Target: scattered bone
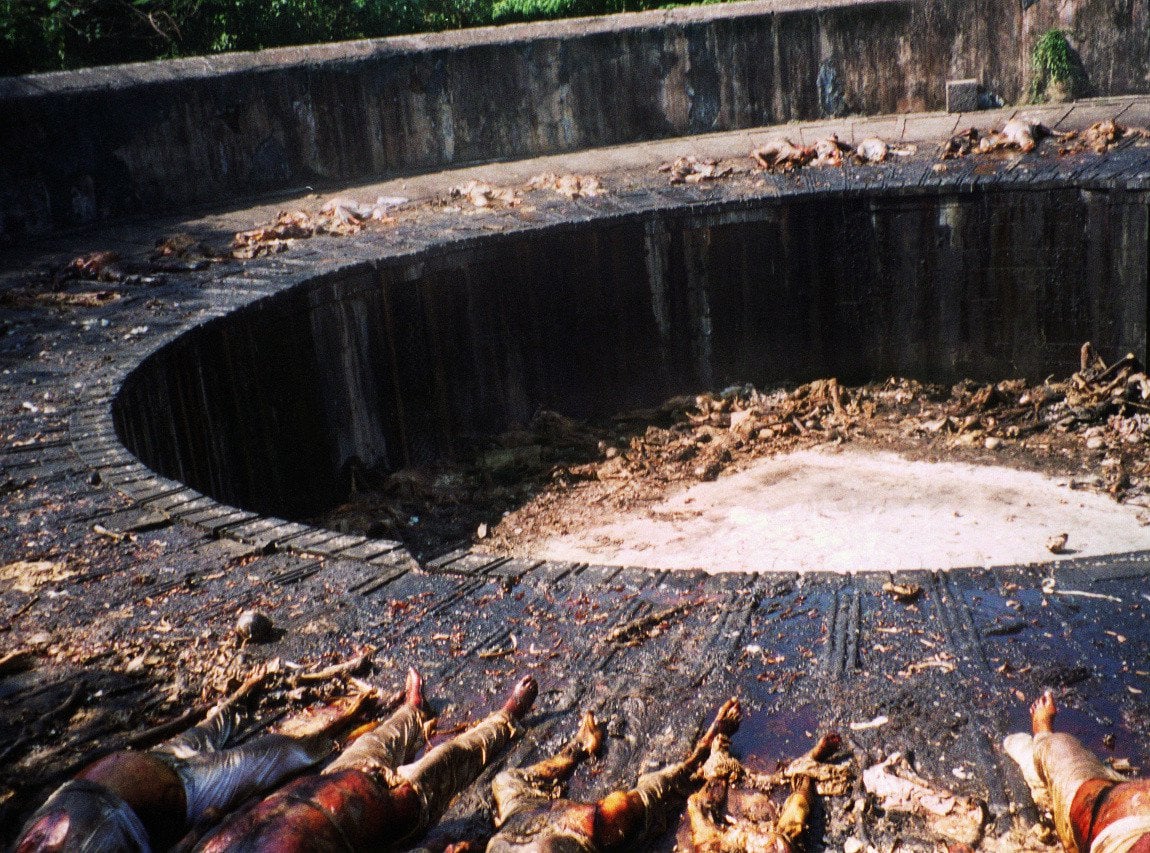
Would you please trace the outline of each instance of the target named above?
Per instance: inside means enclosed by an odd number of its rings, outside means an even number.
[[[863,731],[881,727],[885,725],[889,722],[889,718],[884,715],[880,715],[868,721],[851,723],[849,726],[852,731]]]
[[[903,756],[896,752],[880,763],[863,771],[863,784],[866,791],[877,799],[884,811],[909,813],[922,819],[933,833],[945,839],[962,844],[975,845],[980,841],[986,820],[986,810],[981,802],[932,786],[917,776]]]
[[[1079,597],[1099,600],[1110,601],[1119,604],[1123,604],[1123,599],[1109,594],[1092,592],[1088,591],[1071,589],[1065,589],[1057,587],[1057,580],[1053,577],[1049,577],[1044,579],[1041,585],[1042,592],[1047,595],[1051,595],[1055,594],[1063,596]]]
[[[971,127],[966,130],[953,136],[941,146],[940,159],[944,160],[967,156],[977,149],[980,139],[979,133],[976,128]]]
[[[814,148],[796,146],[789,139],[778,137],[770,140],[752,151],[750,156],[754,159],[760,168],[770,171],[790,171],[800,168],[810,162],[815,157]]]
[[[876,164],[884,162],[891,156],[911,156],[917,151],[916,147],[912,145],[899,146],[890,144],[883,140],[875,137],[871,137],[863,140],[855,149],[853,157],[856,164]]]
[[[814,146],[814,165],[842,166],[844,154],[849,154],[852,150],[850,146],[840,141],[836,133],[831,136],[817,141]]]
[[[472,180],[465,184],[454,187],[449,191],[449,197],[468,200],[475,208],[515,207],[520,203],[519,195],[511,188],[497,188],[485,182]]]
[[[1060,554],[1064,552],[1068,539],[1068,535],[1065,531],[1051,537],[1046,541],[1045,546],[1047,550],[1054,554]]]
[[[730,175],[733,171],[732,167],[721,167],[719,159],[698,159],[693,156],[679,157],[672,164],[665,164],[659,168],[659,172],[666,172],[670,174],[670,183],[674,184],[689,183],[699,183],[703,181],[719,179]]]
[[[904,603],[909,603],[915,601],[922,593],[922,588],[919,584],[911,583],[896,583],[888,581],[883,584],[882,590],[897,600]]]
[[[532,189],[542,189],[551,190],[571,200],[586,197],[596,197],[604,193],[601,181],[598,177],[590,175],[569,174],[559,175],[547,173],[532,177],[528,182],[528,187]]]
[[[954,672],[956,668],[956,664],[949,654],[942,653],[920,661],[911,664],[899,673],[904,677],[909,677],[930,669],[938,669],[946,673]]]
[[[608,632],[602,641],[606,643],[621,643],[627,645],[636,645],[643,640],[656,635],[660,630],[663,623],[687,610],[687,604],[681,604],[676,606],[665,608],[635,619]]]

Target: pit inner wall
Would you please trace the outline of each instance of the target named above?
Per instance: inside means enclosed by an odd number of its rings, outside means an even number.
[[[153,354],[128,376],[112,406],[117,431],[125,446],[155,470],[230,505],[287,518],[306,518],[343,498],[354,466],[397,468],[454,456],[481,437],[525,425],[542,408],[584,418],[657,403],[670,396],[749,381],[764,386],[830,376],[854,383],[899,375],[933,381],[1021,376],[1036,379],[1076,368],[1079,345],[1089,339],[1108,359],[1131,351],[1146,358],[1148,206],[1137,192],[1060,188],[743,200],[701,212],[672,208],[483,237],[465,244],[439,243],[413,256],[354,262],[195,328]]]

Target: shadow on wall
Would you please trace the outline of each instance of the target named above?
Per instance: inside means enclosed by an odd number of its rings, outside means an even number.
[[[671,395],[750,381],[761,387],[831,375],[852,383],[900,375],[944,383],[964,377],[1046,376],[1055,364],[1075,365],[1081,341],[1092,340],[1104,354],[1146,353],[1148,207],[1123,195],[1068,188],[1036,191],[968,191],[958,195],[766,200],[706,216],[675,211],[490,237],[464,251],[443,246],[418,262],[364,262],[296,287],[192,331],[147,360],[127,379],[113,406],[117,429],[126,446],[154,469],[234,506],[292,518],[313,516],[345,494],[349,465],[394,469],[454,456],[476,438],[526,426],[541,408],[587,418],[660,402]]]

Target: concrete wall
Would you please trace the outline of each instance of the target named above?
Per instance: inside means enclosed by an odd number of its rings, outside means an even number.
[[[1150,92],[1150,0],[1040,0],[1024,13],[1016,0],[828,0],[777,0],[271,51],[0,79],[0,239],[91,222],[131,212],[150,212],[233,200],[276,189],[374,179],[454,165],[818,117],[829,112],[879,113],[943,108],[945,79],[977,76],[1009,102],[1024,92],[1031,44],[1051,24],[1073,29],[1095,94]]]
[[[393,468],[452,455],[469,440],[527,423],[541,407],[585,417],[658,402],[670,395],[748,381],[763,385],[831,376],[854,382],[902,374],[946,383],[962,377],[1030,376],[1075,369],[1081,341],[1091,340],[1109,360],[1130,350],[1146,357],[1148,206],[1141,193],[1068,189],[951,191],[932,195],[831,196],[735,203],[708,215],[668,209],[488,238],[466,249],[440,248],[416,260],[364,262],[276,295],[188,333],[149,359],[129,377],[114,405],[117,428],[127,447],[151,467],[232,505],[288,517],[305,517],[344,495],[349,462]]]

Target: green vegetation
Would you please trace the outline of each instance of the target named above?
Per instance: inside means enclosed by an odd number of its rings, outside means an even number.
[[[1032,77],[1028,93],[1029,102],[1036,103],[1052,99],[1063,99],[1075,97],[1082,93],[1085,85],[1085,77],[1080,60],[1070,44],[1064,31],[1057,29],[1051,29],[1042,35],[1036,43],[1031,53]]]
[[[488,24],[620,12],[679,5],[683,0],[0,0],[0,75],[15,74],[210,53],[468,27]]]

